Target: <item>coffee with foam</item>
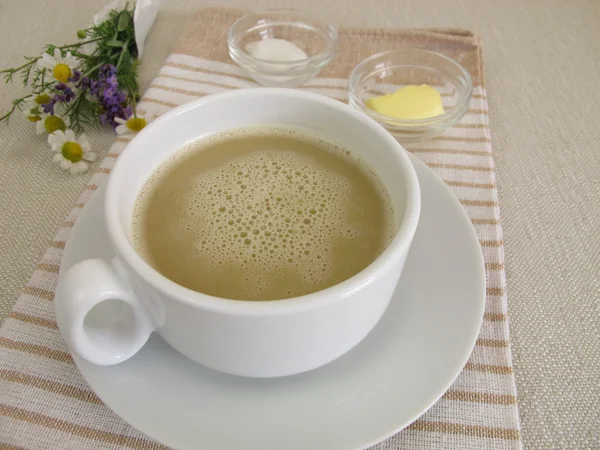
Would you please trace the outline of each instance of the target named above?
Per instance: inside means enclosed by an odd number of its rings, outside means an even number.
[[[392,239],[397,227],[395,215],[385,186],[365,162],[349,150],[301,129],[262,126],[238,129],[213,135],[190,144],[159,166],[143,187],[135,206],[132,229],[134,244],[140,255],[159,272],[176,283],[204,294],[237,300],[276,300],[312,293],[337,284],[355,275],[375,260]]]

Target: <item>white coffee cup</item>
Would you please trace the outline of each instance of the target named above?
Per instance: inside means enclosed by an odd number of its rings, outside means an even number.
[[[383,314],[397,285],[418,221],[420,209],[420,192],[416,175],[406,152],[384,128],[365,115],[340,102],[315,94],[294,90],[271,88],[257,88],[212,95],[178,107],[154,121],[133,139],[116,162],[108,182],[104,208],[107,228],[116,256],[112,261],[94,259],[80,262],[61,275],[56,302],[56,315],[60,331],[73,352],[92,363],[106,365],[119,363],[133,356],[145,343],[153,331],[157,332],[175,349],[196,362],[225,373],[254,377],[274,377],[304,372],[321,366],[339,357],[354,347],[372,330]],[[141,187],[159,164],[188,143],[205,135],[229,129],[260,124],[273,124],[297,126],[328,136],[334,141],[351,148],[371,166],[387,186],[399,223],[395,237],[383,253],[364,270],[347,280],[332,287],[304,296],[284,300],[259,302],[231,300],[205,295],[180,286],[157,272],[137,254],[131,242],[132,211]],[[93,325],[87,317],[94,306],[107,301],[104,305],[113,307],[114,319]]]

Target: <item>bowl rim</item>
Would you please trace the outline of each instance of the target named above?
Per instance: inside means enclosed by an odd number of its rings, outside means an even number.
[[[472,76],[458,61],[443,54],[435,51],[413,48],[407,48],[405,49],[396,49],[388,50],[374,54],[360,62],[352,71],[349,78],[348,87],[348,91],[349,103],[354,107],[367,114],[380,123],[388,127],[393,127],[399,129],[405,127],[412,131],[416,131],[423,127],[427,127],[431,126],[459,120],[468,108],[473,92],[473,85]],[[443,114],[423,119],[399,119],[389,116],[381,114],[367,107],[364,103],[358,96],[356,92],[360,80],[359,76],[364,67],[376,60],[387,57],[391,55],[406,54],[407,53],[427,54],[448,62],[458,69],[465,81],[466,93],[462,96],[458,105],[444,112]],[[424,65],[421,67],[432,67]]]
[[[337,52],[339,40],[338,31],[332,24],[319,15],[307,11],[291,8],[274,8],[270,9],[257,10],[244,15],[235,21],[228,31],[227,36],[227,42],[230,53],[234,53],[236,57],[252,62],[256,62],[265,65],[270,65],[277,68],[286,67],[292,67],[301,64],[304,66],[316,61],[319,66],[329,62]],[[254,16],[258,17],[271,14],[290,14],[306,18],[310,18],[319,22],[329,32],[328,44],[325,49],[305,59],[290,61],[274,61],[255,57],[251,55],[235,43],[235,35],[243,20],[247,19]]]

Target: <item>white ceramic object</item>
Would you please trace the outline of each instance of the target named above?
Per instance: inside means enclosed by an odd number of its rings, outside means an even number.
[[[113,0],[104,6],[93,18],[93,25],[99,25],[108,19],[112,10],[120,11],[126,8],[128,4],[134,3],[134,24],[135,38],[138,51],[138,57],[142,57],[145,39],[153,24],[160,8],[161,0],[139,0],[132,2],[128,0]],[[96,47],[96,43],[87,44],[90,54]]]
[[[155,334],[137,355],[122,364],[103,367],[91,364],[74,355],[74,360],[86,381],[107,406],[136,428],[170,447],[179,449],[314,450],[362,449],[396,433],[413,421],[435,403],[454,381],[466,362],[476,341],[483,315],[485,298],[485,271],[479,243],[469,219],[454,196],[426,166],[414,159],[422,194],[421,218],[403,274],[386,313],[366,339],[345,355],[324,367],[295,376],[271,379],[256,379],[228,376],[195,364],[171,348]],[[60,277],[80,261],[91,258],[109,260],[114,256],[103,220],[104,187],[100,187],[82,212],[72,231],[64,253]]]
[[[102,365],[119,363],[131,357],[144,345],[152,331],[156,331],[174,348],[191,359],[208,367],[231,374],[255,377],[270,377],[294,374],[320,367],[344,354],[361,341],[379,321],[387,306],[398,281],[417,226],[420,208],[420,197],[418,181],[407,153],[385,129],[367,116],[342,103],[323,96],[295,90],[262,88],[233,91],[203,98],[177,108],[156,120],[134,138],[117,161],[108,180],[104,214],[111,243],[117,255],[110,261],[97,259],[81,262],[64,273],[58,286],[59,300],[55,302],[59,328],[71,350],[91,362]],[[237,301],[212,297],[189,290],[169,280],[157,272],[136,253],[130,241],[132,211],[139,192],[154,169],[170,155],[201,136],[229,129],[260,124],[288,125],[308,129],[350,148],[367,162],[387,186],[399,223],[395,237],[378,258],[360,273],[337,285],[315,293],[282,301],[260,302]],[[96,305],[113,310],[113,319],[108,322],[96,321],[89,312]]]

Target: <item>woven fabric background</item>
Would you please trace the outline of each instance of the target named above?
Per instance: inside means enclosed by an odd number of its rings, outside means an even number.
[[[470,0],[437,0],[396,2],[379,0],[370,3],[368,8],[359,0],[322,2],[310,0],[303,7],[322,14],[339,25],[402,27],[455,26],[470,29],[483,36],[493,144],[503,217],[511,322],[511,332],[525,446],[529,448],[599,448],[600,366],[596,346],[600,338],[599,285],[600,276],[598,226],[600,218],[599,146],[600,135],[594,119],[600,99],[597,75],[600,71],[599,29],[600,3],[582,0],[565,3],[558,0],[540,3],[514,1],[483,3]],[[6,315],[59,227],[89,180],[89,175],[73,178],[57,170],[45,152],[43,139],[36,137],[28,125],[16,119],[8,129],[0,127],[0,302]],[[47,42],[70,42],[76,29],[86,25],[103,1],[24,2],[0,2],[0,60],[3,65],[16,65],[21,54],[33,55]],[[190,12],[210,3],[205,1],[175,0],[166,3],[149,38],[141,74],[144,87],[153,79]],[[236,0],[229,3],[241,7],[294,6],[292,1],[260,0]],[[113,137],[109,132],[91,136],[97,150],[105,154]],[[4,109],[21,88],[1,85],[0,108]]]

